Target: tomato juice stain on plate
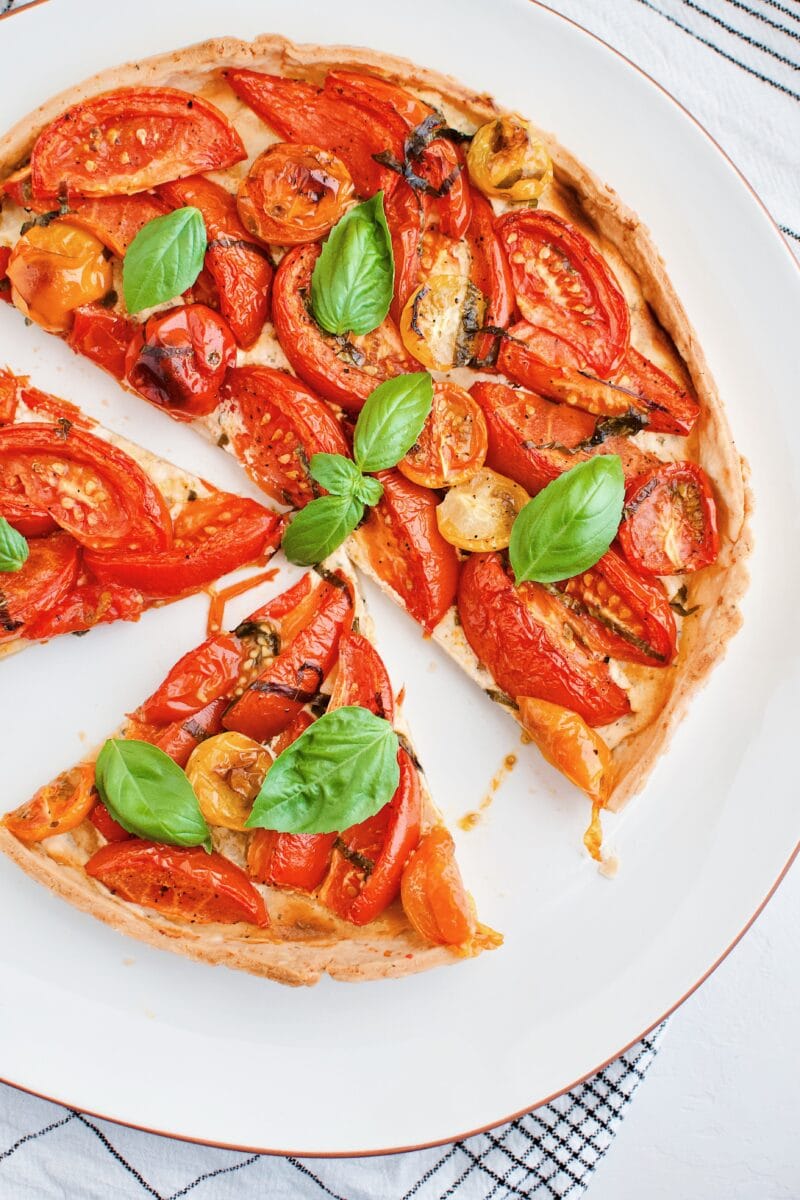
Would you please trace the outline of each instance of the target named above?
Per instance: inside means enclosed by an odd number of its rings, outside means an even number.
[[[468,831],[480,823],[483,814],[491,805],[495,795],[506,777],[514,768],[518,762],[516,753],[510,753],[505,756],[501,765],[492,778],[488,791],[480,803],[478,810],[469,812],[459,819],[458,824],[461,829]]]

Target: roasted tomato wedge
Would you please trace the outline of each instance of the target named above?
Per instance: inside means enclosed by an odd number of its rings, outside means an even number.
[[[606,804],[613,780],[613,768],[610,750],[600,736],[574,711],[544,700],[517,696],[520,722],[548,762],[552,765],[596,803],[602,805]]]
[[[386,471],[377,475],[385,489],[380,503],[372,509],[357,535],[367,553],[371,565],[376,574],[395,591],[411,616],[428,631],[438,624],[454,600],[458,584],[459,563],[456,551],[441,535],[436,520],[437,494],[404,478],[398,471]]]
[[[455,857],[455,846],[451,835],[444,827],[438,826],[423,836],[417,848],[412,854],[402,874],[401,897],[404,911],[414,929],[427,941],[438,944],[459,946],[468,943],[474,935],[477,927],[474,906],[464,886]]]
[[[498,553],[471,556],[462,567],[458,601],[459,613],[465,636],[480,661],[487,667],[499,687],[513,698],[525,695],[547,700],[577,711],[591,726],[604,725],[631,711],[626,693],[613,682],[606,664],[591,656],[578,641],[560,600],[549,593],[542,585],[530,583],[515,587]],[[573,622],[579,626],[580,618],[576,616]]]
[[[480,406],[464,389],[451,382],[446,381],[434,384],[432,408],[416,444],[398,465],[400,472],[413,482],[431,488],[444,488],[465,482],[483,466],[487,451],[487,434],[486,423]]]
[[[190,420],[211,412],[218,406],[220,389],[226,372],[236,361],[236,347],[230,328],[220,315],[203,304],[188,304],[150,318],[144,326],[139,326],[129,345],[126,357],[126,374],[131,386],[152,403],[165,408],[176,419]]]
[[[200,176],[163,185],[158,192],[172,208],[194,206],[202,213],[208,237],[205,266],[214,281],[220,310],[239,345],[247,349],[256,341],[269,314],[273,269],[266,248],[255,243],[239,218],[235,197],[220,185]]]
[[[89,549],[117,549],[166,548],[173,540],[170,516],[161,492],[130,456],[107,442],[67,424],[22,424],[0,429],[0,510],[5,507],[5,498],[25,498],[37,509],[46,509],[57,523]]]
[[[248,879],[244,871],[219,853],[208,853],[201,847],[182,849],[137,839],[115,844],[111,843],[99,849],[85,865],[87,874],[124,899],[158,911],[171,919],[199,923],[248,923],[264,928],[270,923],[263,898]]]
[[[487,301],[483,319],[485,326],[495,329],[505,329],[511,321],[514,309],[514,294],[510,270],[504,249],[494,225],[494,214],[490,203],[482,195],[474,194],[471,220],[466,236],[471,254],[470,279]],[[473,344],[473,365],[489,367],[495,365],[500,343],[496,335],[478,335]]]
[[[127,738],[150,742],[160,748],[180,766],[184,768],[194,748],[206,739],[220,732],[222,717],[229,702],[227,697],[223,696],[210,702],[187,718],[162,724],[155,724],[141,720],[138,711],[131,715],[124,734]]]
[[[4,816],[2,823],[13,835],[26,844],[31,844],[76,828],[92,810],[97,799],[94,783],[95,775],[93,763],[84,763],[61,774],[52,782],[38,790],[31,800]]]
[[[47,331],[61,333],[69,328],[74,310],[79,306],[98,300],[107,294],[112,286],[112,270],[101,241],[92,234],[65,219],[58,219],[45,226],[33,226],[14,245],[5,273],[11,285],[11,300],[23,314]]]
[[[88,582],[77,586],[51,608],[38,614],[26,627],[26,636],[35,639],[45,639],[67,633],[79,633],[87,631],[96,625],[120,620],[138,621],[145,607],[144,596],[136,589],[119,585]]]
[[[702,468],[690,462],[660,464],[653,470],[630,481],[627,487],[623,521],[619,531],[619,540],[628,561],[636,568],[657,575],[668,575],[695,571],[714,562],[719,554],[719,538],[716,519],[716,508],[709,480]]]
[[[89,819],[98,831],[107,842],[117,842],[129,840],[132,836],[113,818],[107,808],[101,801],[97,801],[89,814]]]
[[[588,367],[602,378],[607,378],[620,366],[628,347],[630,323],[627,303],[616,279],[604,259],[577,228],[553,213],[528,209],[505,214],[497,222],[497,229],[507,253],[518,305],[527,322],[536,330],[536,337],[529,340],[544,362],[581,369]]]
[[[316,696],[322,683],[335,663],[340,635],[352,623],[353,603],[349,585],[342,577],[334,575],[331,582],[323,580],[308,601],[302,601],[304,623],[289,640],[287,630],[292,624],[290,612],[281,625],[282,651],[235,702],[225,714],[224,727],[244,733],[258,741],[265,741],[281,732],[305,704]]]
[[[33,198],[58,197],[64,194],[86,196],[128,195],[197,173],[223,169],[247,157],[238,133],[218,109],[197,95],[170,88],[131,87],[107,92],[69,107],[39,135],[31,154],[31,182]]]
[[[345,165],[332,153],[314,146],[291,143],[278,143],[270,146],[255,160],[248,174],[239,186],[237,201],[240,218],[250,232],[265,242],[286,246],[308,243],[324,237],[340,218],[354,199],[353,182]]]
[[[253,803],[273,760],[269,749],[240,733],[225,731],[200,743],[191,754],[185,769],[205,819],[212,826],[244,831]]]
[[[87,554],[86,562],[95,577],[102,581],[137,588],[151,597],[171,597],[201,586],[276,549],[280,538],[282,524],[279,515],[246,498],[222,492],[187,503],[175,519],[173,545],[154,554],[150,549],[131,552],[125,549]]]
[[[330,408],[299,380],[284,371],[257,365],[249,365],[228,371],[222,396],[239,419],[234,426],[242,431],[233,434],[233,443],[237,454],[251,477],[261,489],[278,501],[296,507],[301,507],[320,492],[309,472],[309,460],[317,452],[335,453],[347,456],[349,451],[341,425]]]
[[[74,310],[72,325],[66,340],[73,350],[95,362],[120,380],[124,379],[128,346],[138,326],[126,317],[100,305],[91,304],[81,306]]]
[[[397,177],[376,162],[372,155],[388,149],[399,154],[406,126],[396,114],[385,115],[383,119],[308,83],[243,69],[228,69],[224,75],[235,93],[287,141],[312,145],[334,153],[346,166],[360,196],[369,197],[379,190],[391,190]]]
[[[685,388],[631,346],[615,379],[617,385],[629,389],[647,412],[649,428],[654,431],[688,435],[696,423],[700,410],[696,398]]]
[[[581,619],[581,637],[590,648],[600,654],[652,666],[667,666],[674,658],[676,647],[676,629],[674,617],[661,583],[636,573],[615,550],[609,550],[594,566],[582,574],[553,586],[570,612]]]
[[[399,181],[392,191],[384,197],[384,207],[387,224],[391,238],[395,271],[394,294],[390,312],[393,321],[397,323],[410,296],[419,284],[421,246],[424,222],[423,207],[419,196],[405,181]]]
[[[479,552],[505,549],[509,544],[514,520],[530,498],[527,492],[513,480],[485,466],[465,482],[450,489],[436,509],[437,524],[441,534],[450,545],[471,552]]]
[[[410,854],[419,842],[422,800],[417,770],[408,753],[402,747],[398,755],[400,778],[397,790],[390,803],[374,816],[342,833],[335,842],[331,866],[319,893],[319,900],[340,917],[362,927],[374,919],[399,895],[403,870]]]
[[[69,594],[76,582],[79,570],[80,550],[74,539],[65,533],[54,533],[49,536],[32,539],[28,558],[19,571],[3,574],[0,580],[0,641],[15,636],[27,636],[27,626],[43,612],[50,610]]]
[[[467,156],[467,163],[471,180],[484,194],[514,203],[537,201],[553,178],[552,161],[546,147],[530,123],[512,114],[504,114],[481,126],[473,136]]]
[[[394,718],[394,700],[392,687],[384,664],[375,648],[362,634],[347,632],[340,638],[338,672],[327,711],[344,706],[353,705],[365,708],[392,723]]]
[[[445,371],[468,364],[475,354],[477,335],[484,324],[487,300],[470,279],[456,275],[430,275],[410,296],[400,317],[400,332],[405,347],[421,364],[430,370]]]
[[[388,316],[378,328],[365,335],[350,338],[328,334],[317,325],[308,306],[311,276],[320,249],[318,245],[298,246],[284,257],[276,273],[273,296],[273,319],[280,344],[296,373],[320,395],[351,411],[358,411],[376,386],[387,378],[417,370],[417,364],[406,352],[396,327]]]
[[[170,207],[154,195],[144,193],[133,196],[106,196],[75,201],[70,207],[69,223],[87,229],[109,250],[120,258],[124,257],[130,244],[143,227],[151,220],[168,212]]]
[[[201,646],[188,652],[173,667],[155,692],[136,710],[136,719],[156,725],[162,725],[190,717],[213,701],[233,693],[242,669],[244,650],[243,644],[235,635],[221,633],[207,639]]]

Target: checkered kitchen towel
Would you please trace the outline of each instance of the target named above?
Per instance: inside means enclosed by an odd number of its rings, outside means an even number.
[[[663,1025],[607,1068],[559,1099],[502,1128],[445,1147],[385,1158],[330,1160],[262,1157],[192,1145],[130,1130],[0,1086],[0,1200],[58,1200],[80,1196],[82,1200],[176,1199],[191,1194],[199,1200],[219,1200],[264,1195],[271,1199],[329,1197],[340,1200],[445,1200],[504,1200],[508,1197],[575,1198],[587,1189],[594,1169],[609,1147],[635,1091],[654,1059]],[[616,0],[552,0],[550,5],[609,41],[664,85],[709,129],[755,186],[800,258],[800,0]],[[2,12],[21,5],[21,0],[0,0]]]

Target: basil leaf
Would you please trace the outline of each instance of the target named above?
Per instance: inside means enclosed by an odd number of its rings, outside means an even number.
[[[257,796],[247,825],[291,833],[328,833],[346,829],[374,815],[390,801],[399,783],[398,738],[388,721],[361,707],[345,706],[324,714],[279,756],[272,765]]]
[[[373,506],[379,502],[383,495],[384,490],[380,481],[370,476],[360,476],[359,481],[354,490],[355,498],[361,501],[365,504]]]
[[[517,584],[530,580],[546,583],[556,582],[578,574],[594,565],[609,548],[621,521],[625,487],[621,461],[618,455],[602,455],[580,463],[551,482],[520,511],[512,528],[508,552]]]
[[[362,503],[351,496],[328,495],[314,500],[299,511],[285,531],[282,540],[282,548],[290,561],[300,565],[313,565],[319,563],[337,548],[357,526],[363,515],[364,507]]]
[[[394,282],[394,263],[391,240],[386,221],[383,203],[383,192],[379,191],[370,199],[346,212],[332,229],[313,270],[311,281],[311,310],[318,324],[332,334],[365,334],[378,327],[386,317],[392,299]]]
[[[202,268],[207,245],[207,235],[202,215],[198,208],[189,206],[153,219],[143,226],[130,245],[123,260],[123,291],[127,310],[132,314],[177,297],[195,282]]]
[[[383,382],[370,394],[359,415],[354,432],[354,457],[359,468],[365,472],[379,471],[395,466],[416,442],[431,409],[433,396],[433,385],[431,377],[426,371],[396,376]]]
[[[323,453],[315,453],[310,460],[309,467],[312,477],[331,494],[341,497],[353,497],[356,493],[356,489],[362,478],[361,473],[353,461],[339,454]]]
[[[109,739],[104,745],[96,762],[96,786],[112,817],[130,833],[143,838],[180,846],[203,845],[209,852],[212,846],[210,829],[203,816],[193,789],[182,769],[164,751],[149,743],[132,739]]]
[[[0,517],[0,572],[9,573],[19,571],[29,557],[29,547],[27,541],[17,530],[13,528],[5,518]]]

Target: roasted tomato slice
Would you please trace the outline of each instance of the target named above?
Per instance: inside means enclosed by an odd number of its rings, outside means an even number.
[[[615,379],[616,384],[630,390],[647,412],[649,429],[653,431],[689,435],[700,414],[699,404],[693,394],[631,346]]]
[[[240,220],[235,197],[222,186],[200,176],[162,185],[158,192],[172,208],[191,206],[198,208],[202,213],[208,237],[205,265],[215,284],[221,314],[227,322],[238,344],[245,348],[252,346],[257,339],[269,314],[273,269],[266,248],[256,243]]]
[[[332,410],[298,379],[281,370],[255,365],[248,365],[228,371],[223,390],[223,397],[237,417],[233,442],[237,455],[256,484],[275,500],[296,507],[301,507],[321,491],[309,474],[309,461],[315,453],[324,452],[348,455],[349,449],[340,424]]]
[[[319,893],[319,900],[340,917],[360,926],[367,924],[383,912],[399,894],[403,870],[410,854],[419,842],[422,803],[418,772],[407,751],[401,748],[398,755],[400,778],[398,787],[390,803],[374,816],[340,834],[335,843],[330,869]]]
[[[470,278],[480,293],[486,298],[487,304],[483,319],[486,326],[495,329],[505,329],[510,324],[514,309],[514,293],[510,269],[503,246],[494,225],[494,214],[491,204],[480,194],[473,192],[472,215],[466,236],[471,254]],[[494,366],[499,350],[499,341],[496,335],[484,334],[477,337],[473,349],[475,366],[489,367]]]
[[[397,471],[386,471],[378,475],[384,489],[384,495],[378,505],[371,509],[367,520],[356,534],[365,548],[371,565],[376,574],[395,591],[411,616],[428,631],[437,625],[454,601],[458,584],[459,562],[456,550],[442,536],[437,525],[436,509],[439,499],[435,493],[406,479]]]
[[[144,721],[139,718],[138,712],[131,715],[124,734],[127,738],[146,741],[160,748],[180,766],[184,768],[192,752],[202,741],[220,732],[223,714],[229,702],[227,697],[223,696],[210,702],[187,718],[169,722],[163,725]]]
[[[451,835],[444,827],[438,826],[422,837],[418,847],[412,854],[402,874],[401,897],[404,911],[414,929],[427,941],[438,944],[459,946],[468,943],[474,935],[477,927],[474,906],[464,886],[455,857],[455,846]]]
[[[394,700],[392,687],[383,661],[371,642],[362,635],[354,632],[344,632],[340,638],[338,672],[327,711],[350,705],[363,707],[392,723],[394,719]]]
[[[630,481],[627,487],[623,521],[619,531],[619,540],[628,561],[636,568],[657,575],[668,575],[695,571],[714,562],[719,552],[716,508],[709,480],[702,468],[690,462],[660,464],[653,470]]]
[[[628,347],[630,331],[628,305],[616,279],[602,256],[575,226],[550,212],[526,209],[505,214],[497,220],[497,229],[507,254],[518,305],[522,314],[535,331],[529,340],[530,347],[547,363],[583,369],[587,367],[602,378],[608,378],[621,364]]]
[[[224,727],[244,733],[258,741],[265,741],[281,732],[305,704],[316,696],[323,681],[335,663],[341,633],[351,625],[353,614],[353,602],[349,585],[343,577],[333,574],[331,581],[323,580],[308,601],[301,601],[304,622],[289,641],[287,630],[297,626],[289,612],[281,624],[282,651],[225,713]]]
[[[170,88],[127,87],[100,94],[68,108],[39,135],[31,154],[31,184],[34,197],[127,195],[197,173],[223,169],[246,158],[246,152],[238,133],[218,109],[197,95]]]
[[[487,667],[499,687],[513,698],[524,695],[545,699],[576,711],[591,725],[604,725],[631,711],[626,693],[612,680],[607,665],[587,652],[577,639],[572,625],[566,620],[564,604],[539,584],[525,583],[516,588],[497,553],[472,555],[462,567],[458,604],[464,634],[479,660]],[[576,616],[573,622],[580,627],[580,618]]]
[[[247,176],[239,185],[237,203],[241,220],[250,232],[265,242],[285,246],[309,243],[323,238],[337,222],[354,199],[353,182],[345,165],[334,154],[315,146],[284,142],[271,145],[254,161]]]
[[[104,196],[91,199],[77,200],[72,204],[68,215],[70,223],[87,229],[109,250],[120,258],[124,257],[130,244],[143,227],[151,220],[170,211],[168,205],[156,196],[143,193],[132,196]]]
[[[101,366],[119,380],[124,379],[128,346],[138,325],[126,317],[100,305],[90,304],[74,309],[72,326],[66,340],[73,350]]]
[[[126,452],[65,422],[57,425],[23,424],[0,429],[0,510],[5,507],[5,499],[27,498],[36,509],[46,509],[57,523],[89,549],[117,549],[166,548],[172,541],[171,517],[161,493],[135,461]]]
[[[138,621],[145,607],[144,597],[140,591],[134,588],[110,584],[87,582],[74,587],[66,596],[51,608],[38,614],[26,627],[26,637],[42,640],[67,633],[82,633],[99,624],[110,623],[119,620]]]
[[[11,298],[15,306],[28,318],[50,332],[63,333],[69,329],[75,308],[100,299],[109,293],[112,285],[112,269],[101,241],[91,233],[62,217],[45,226],[33,226],[14,245],[5,272],[11,286]]]
[[[613,780],[613,764],[609,748],[596,732],[590,728],[579,714],[562,706],[531,697],[518,697],[519,717],[524,728],[548,762],[591,798],[594,803],[604,805],[607,801]]]
[[[381,119],[357,106],[305,82],[243,69],[228,69],[224,75],[235,93],[287,141],[312,145],[334,153],[347,167],[359,195],[369,197],[379,190],[390,191],[398,177],[375,161],[372,155],[388,149],[394,153],[400,153],[405,129],[404,122],[396,115],[386,115]]]
[[[107,842],[117,842],[129,840],[132,836],[111,815],[109,811],[101,801],[97,801],[89,814],[89,820]]]
[[[4,816],[2,823],[13,835],[26,844],[31,844],[76,828],[90,812],[98,797],[94,787],[95,777],[94,763],[83,763],[78,766],[60,774],[54,781],[39,789],[31,800]]]
[[[466,390],[451,382],[445,381],[434,384],[432,409],[414,446],[398,465],[400,472],[413,482],[429,488],[444,488],[465,482],[483,466],[487,451],[487,428],[481,407]]]
[[[220,315],[203,304],[188,304],[150,318],[144,326],[140,325],[129,345],[126,357],[126,374],[131,386],[152,403],[165,408],[176,419],[190,420],[211,412],[218,406],[220,389],[226,372],[236,362],[236,347],[230,328]]]
[[[350,338],[328,334],[317,325],[308,306],[311,277],[320,249],[319,245],[298,246],[283,258],[276,273],[273,296],[273,319],[280,344],[291,364],[300,377],[320,395],[351,411],[358,411],[376,386],[387,378],[419,369],[416,362],[407,354],[396,326],[388,316],[378,328],[365,335]]]
[[[219,853],[208,853],[201,847],[182,849],[137,839],[115,844],[111,843],[99,849],[85,865],[86,873],[123,899],[158,911],[171,919],[201,923],[248,923],[264,928],[270,923],[263,898],[248,879],[244,871]]]
[[[49,536],[32,539],[29,548],[29,556],[19,571],[3,574],[0,580],[0,641],[13,636],[27,636],[27,627],[41,613],[49,610],[69,594],[77,581],[80,559],[80,548],[73,538],[64,533],[54,533]]]
[[[171,597],[202,586],[237,568],[249,564],[278,547],[282,528],[281,517],[250,499],[221,492],[186,504],[175,518],[173,545],[156,553],[149,550],[130,552],[125,549],[87,554],[85,562],[96,578],[104,582],[138,588],[150,597]]]
[[[188,718],[213,701],[233,693],[242,669],[244,650],[243,644],[235,635],[221,633],[209,638],[198,647],[188,652],[174,665],[158,688],[136,711],[136,719],[156,725],[162,725]]]

